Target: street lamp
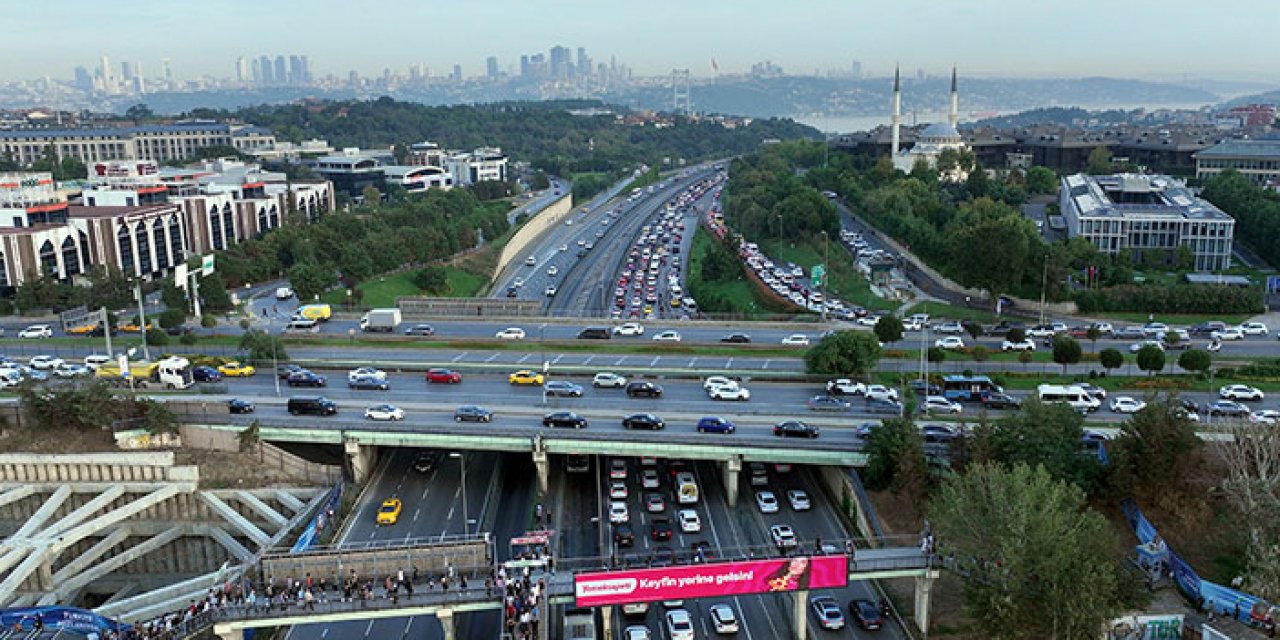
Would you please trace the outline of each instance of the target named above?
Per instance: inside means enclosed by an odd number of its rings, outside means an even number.
[[[458,459],[460,463],[461,473],[461,488],[463,505],[463,513],[464,523],[463,532],[465,536],[470,533],[466,484],[466,477],[465,454],[458,452],[452,452],[448,454],[450,458]]]

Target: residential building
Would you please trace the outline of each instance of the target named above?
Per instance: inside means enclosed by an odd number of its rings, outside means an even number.
[[[1195,156],[1197,178],[1203,180],[1218,174],[1228,169],[1233,169],[1239,172],[1259,186],[1280,187],[1280,139],[1267,139],[1263,140],[1227,140],[1208,148],[1198,151]]]
[[[0,130],[0,155],[7,155],[20,165],[29,165],[44,157],[51,147],[57,158],[73,157],[86,164],[116,160],[149,160],[164,162],[193,158],[200,149],[215,146],[229,146],[245,152],[275,144],[274,135],[267,129],[250,125],[238,125],[201,121],[160,125],[108,128],[26,129]]]
[[[1083,236],[1102,252],[1113,256],[1124,250],[1130,251],[1135,262],[1148,259],[1154,251],[1168,264],[1172,263],[1179,247],[1186,246],[1192,251],[1195,271],[1214,271],[1227,269],[1231,266],[1235,220],[1212,204],[1197,197],[1180,181],[1165,175],[1120,174],[1106,176],[1091,176],[1077,174],[1062,178],[1058,204],[1066,223],[1069,237]]]

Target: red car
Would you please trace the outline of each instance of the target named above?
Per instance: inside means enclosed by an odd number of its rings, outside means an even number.
[[[439,368],[428,369],[424,377],[428,383],[436,383],[455,384],[462,382],[462,377],[460,373],[449,369]]]

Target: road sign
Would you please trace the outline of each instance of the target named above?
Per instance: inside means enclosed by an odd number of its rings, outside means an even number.
[[[202,276],[211,276],[214,271],[215,257],[214,255],[208,255],[203,257],[202,262]]]
[[[175,286],[180,289],[185,290],[188,285],[188,269],[186,263],[180,263],[175,266],[174,273]]]
[[[814,287],[820,287],[824,285],[826,270],[824,265],[819,264],[814,266],[811,271],[811,285]]]

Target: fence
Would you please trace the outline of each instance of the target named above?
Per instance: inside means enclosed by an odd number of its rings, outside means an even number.
[[[468,537],[447,538],[443,541],[425,540],[397,540],[394,547],[367,545],[332,548],[319,547],[300,553],[287,552],[264,555],[261,561],[262,575],[299,579],[307,575],[331,579],[340,584],[343,577],[353,574],[364,577],[394,575],[401,571],[409,573],[416,569],[421,572],[440,574],[452,569],[456,571],[483,571],[486,575],[491,568],[493,556],[491,543],[486,534],[484,538]]]

